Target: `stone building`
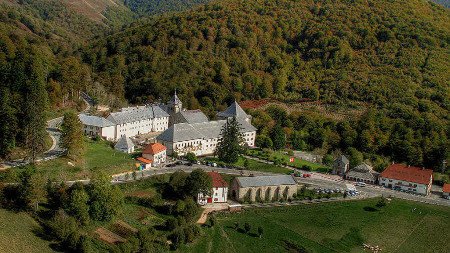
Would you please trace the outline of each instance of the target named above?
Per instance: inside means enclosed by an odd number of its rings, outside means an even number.
[[[245,177],[236,177],[233,181],[231,187],[231,195],[233,199],[243,202],[244,201],[267,201],[278,200],[282,198],[286,199],[291,198],[293,194],[297,193],[298,187],[297,183],[292,176],[288,175],[277,175],[275,176],[267,176]]]
[[[353,181],[368,183],[373,184],[377,183],[379,174],[380,173],[375,172],[371,166],[364,163],[363,163],[359,165],[350,170],[345,174],[345,178],[349,180],[355,180]]]
[[[342,155],[335,159],[332,168],[332,174],[343,176],[348,172],[350,165],[350,163],[348,159],[343,155]]]

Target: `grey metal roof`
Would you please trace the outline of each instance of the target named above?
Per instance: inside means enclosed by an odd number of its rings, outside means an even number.
[[[337,161],[339,161],[345,164],[348,164],[349,162],[349,160],[343,155],[339,156],[336,160]]]
[[[102,127],[106,127],[112,126],[116,125],[112,122],[102,117],[95,116],[83,114],[78,114],[79,118],[82,123],[82,124],[91,126]]]
[[[180,99],[178,97],[176,93],[176,90],[174,94],[174,96],[168,101],[168,105],[169,104],[175,105],[180,104],[182,103]]]
[[[173,122],[174,124],[181,123],[198,123],[207,122],[209,121],[207,116],[200,110],[187,110],[185,111],[181,111],[173,115]]]
[[[346,176],[349,177],[357,178],[367,180],[376,181],[377,178],[379,173],[375,172],[372,168],[372,167],[364,163],[357,166],[351,170],[346,173]]]
[[[164,117],[170,117],[159,105],[150,105],[148,106],[141,106],[124,108],[123,107],[121,111],[112,113],[108,116],[108,120],[114,123],[119,124],[123,124],[137,121],[150,119]]]
[[[292,176],[288,175],[277,175],[275,176],[267,176],[245,177],[237,177],[236,179],[241,187],[255,187],[268,186],[289,185],[296,185],[296,182]]]
[[[170,116],[163,108],[162,109],[160,105],[150,105],[149,107],[152,109],[153,113],[153,117],[156,118],[168,117]]]
[[[123,135],[116,144],[115,147],[117,149],[128,149],[134,147],[134,143],[132,142],[130,138],[129,138],[125,135]]]
[[[249,117],[245,112],[239,105],[235,100],[225,111],[217,113],[218,118],[219,117],[226,118],[230,117],[243,118],[247,118]]]
[[[191,124],[187,123],[181,123],[175,124],[170,127],[158,136],[157,139],[163,141],[176,142],[199,139],[206,139],[219,138],[221,133],[222,127],[226,124],[227,120],[219,120],[215,121],[211,121]],[[256,128],[249,123],[244,120],[237,120],[241,125],[241,132],[244,133],[249,132],[256,131]]]
[[[158,136],[157,135],[157,140],[165,141],[170,142],[177,142],[190,140],[201,139],[205,137],[190,124],[186,123],[178,123],[180,124],[175,124],[170,127]]]

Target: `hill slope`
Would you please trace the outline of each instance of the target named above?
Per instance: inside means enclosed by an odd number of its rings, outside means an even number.
[[[146,25],[134,28],[107,38],[95,44],[85,57],[103,77],[121,80],[116,86],[123,83],[128,100],[139,101],[148,96],[155,97],[166,96],[177,87],[191,99],[191,104],[198,104],[193,95],[205,106],[222,106],[229,91],[245,98],[273,97],[294,100],[305,98],[337,104],[352,101],[362,101],[382,106],[396,102],[413,105],[425,99],[432,110],[449,109],[448,90],[449,71],[448,67],[450,32],[450,17],[448,9],[420,0],[382,1],[295,1],[281,0],[276,2],[255,0],[249,1],[232,0],[211,3],[197,9],[166,17],[161,17]]]
[[[134,12],[140,15],[149,15],[162,13],[172,11],[180,11],[188,9],[198,5],[206,3],[212,0],[125,0],[124,2],[126,6],[127,6]]]

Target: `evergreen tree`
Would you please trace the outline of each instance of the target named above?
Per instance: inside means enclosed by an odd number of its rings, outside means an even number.
[[[68,213],[73,216],[83,224],[87,224],[89,220],[89,205],[88,207],[89,196],[86,192],[82,184],[78,184],[80,185],[75,185],[71,187],[73,188],[71,191],[68,203],[67,202]]]
[[[4,157],[8,155],[15,146],[15,141],[17,125],[17,120],[16,120],[14,108],[10,105],[10,93],[8,89],[2,88],[0,91],[0,157]]]
[[[277,150],[285,148],[286,142],[286,135],[284,131],[284,130],[280,124],[276,124],[278,125],[275,125],[271,132],[271,138],[273,142],[273,147],[276,151]]]
[[[63,122],[61,126],[61,130],[62,134],[61,137],[61,141],[62,147],[66,149],[67,156],[73,159],[80,157],[84,149],[83,140],[82,124],[78,117],[76,113],[71,111],[64,114]]]
[[[217,147],[217,154],[220,160],[227,163],[233,163],[238,162],[239,154],[243,152],[243,148],[241,145],[243,142],[243,137],[240,131],[241,128],[239,123],[234,116],[233,118],[227,120],[227,123],[223,127],[221,131],[221,139]]]
[[[26,82],[26,92],[24,106],[23,110],[24,114],[23,120],[25,145],[28,151],[28,155],[32,162],[36,161],[37,156],[41,154],[45,151],[45,139],[47,135],[45,128],[46,128],[45,113],[47,106],[47,93],[45,89],[45,73],[39,56],[35,55],[27,70],[30,72],[30,77]]]

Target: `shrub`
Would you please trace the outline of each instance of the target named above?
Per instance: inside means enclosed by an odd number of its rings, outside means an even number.
[[[245,222],[244,227],[245,232],[248,233],[249,233],[251,229],[251,225],[247,222]]]

